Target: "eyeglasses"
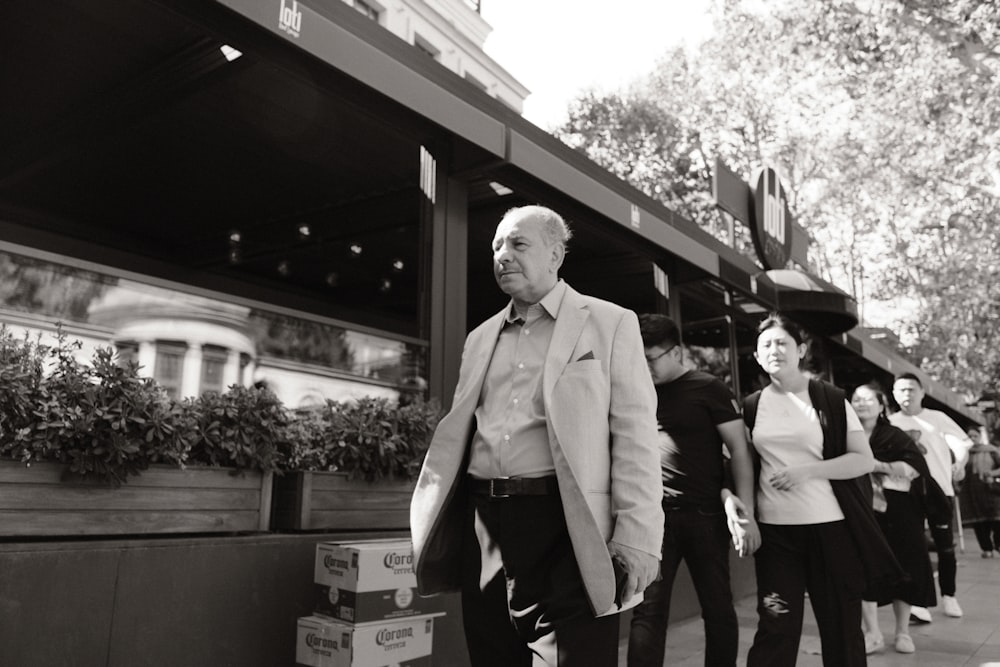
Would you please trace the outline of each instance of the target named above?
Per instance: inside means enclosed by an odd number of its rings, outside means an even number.
[[[647,365],[652,365],[661,358],[672,351],[677,345],[675,344],[665,350],[661,353],[653,357],[646,357]]]

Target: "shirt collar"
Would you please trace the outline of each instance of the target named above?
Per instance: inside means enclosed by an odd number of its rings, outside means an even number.
[[[566,292],[567,284],[560,278],[555,286],[537,303],[552,319],[556,319]],[[511,301],[506,309],[505,318],[505,323],[512,323],[518,320],[519,316],[514,306],[513,300]]]

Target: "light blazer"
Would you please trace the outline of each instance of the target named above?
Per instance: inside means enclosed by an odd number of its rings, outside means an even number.
[[[661,477],[655,418],[656,396],[645,359],[636,314],[614,304],[580,294],[567,286],[557,317],[543,369],[542,389],[551,449],[569,533],[594,614],[614,613],[615,580],[607,543],[611,540],[658,556],[661,552],[663,526]],[[476,428],[474,416],[486,374],[504,319],[506,308],[477,327],[467,338],[452,407],[436,428],[411,501],[410,517],[418,591],[423,595],[458,590],[460,583],[462,528],[466,502],[465,475],[469,445]]]

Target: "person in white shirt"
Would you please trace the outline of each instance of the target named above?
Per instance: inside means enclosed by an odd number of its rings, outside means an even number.
[[[757,481],[757,518],[762,544],[754,559],[758,590],[758,628],[746,662],[749,667],[794,666],[797,661],[802,627],[805,595],[807,591],[821,636],[823,665],[830,667],[859,667],[866,664],[864,639],[861,627],[861,599],[867,576],[865,561],[848,515],[849,505],[842,505],[837,489],[857,490],[857,503],[863,502],[877,539],[882,541],[888,561],[898,568],[871,514],[870,502],[862,500],[860,488],[853,480],[871,472],[875,461],[858,417],[840,389],[808,378],[799,366],[807,348],[799,327],[781,314],[772,314],[759,325],[755,359],[772,381],[765,389],[744,399],[744,420],[761,465]]]
[[[931,475],[944,492],[953,507],[955,492],[953,482],[962,480],[969,451],[973,444],[961,427],[943,412],[926,408],[922,404],[925,394],[921,380],[915,374],[905,373],[896,377],[893,386],[893,395],[901,411],[889,416],[890,423],[909,434],[923,453]],[[952,510],[948,522],[930,525],[930,532],[936,548],[937,558],[938,580],[944,614],[956,618],[961,617],[963,612],[956,598],[956,582],[957,562],[955,554],[954,523],[956,514]],[[916,619],[923,622],[931,622],[930,613],[924,608],[914,606],[911,612]]]

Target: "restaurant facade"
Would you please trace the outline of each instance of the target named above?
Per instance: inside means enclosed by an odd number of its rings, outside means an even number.
[[[0,295],[0,321],[30,331],[53,331],[56,323],[89,345],[112,344],[181,397],[225,386],[265,381],[293,408],[369,394],[393,397],[415,392],[448,404],[456,382],[466,332],[506,303],[492,276],[490,242],[503,212],[524,203],[548,205],[566,217],[575,232],[561,276],[576,289],[638,311],[667,313],[680,322],[690,364],[715,373],[743,396],[763,381],[752,357],[756,325],[769,310],[782,309],[811,331],[809,369],[845,388],[909,371],[925,377],[929,407],[942,409],[966,427],[982,421],[960,398],[859,326],[854,299],[808,272],[808,235],[788,218],[786,265],[772,267],[716,237],[615,177],[523,118],[511,107],[340,0],[307,3],[284,0],[123,0],[115,3],[57,0],[12,4],[3,10],[0,128],[0,269],[8,280]],[[0,559],[18,566],[17,588],[73,563],[103,563],[110,551],[147,569],[183,570],[187,559],[207,559],[203,545],[192,538],[167,556],[162,544],[5,544]],[[225,559],[248,554],[253,567],[303,566],[307,538],[268,536],[212,546]],[[731,173],[716,176],[719,206],[753,226],[756,186]],[[207,566],[193,572],[201,605],[225,577]],[[230,646],[213,665],[279,650],[284,635],[245,654]],[[84,598],[82,583],[67,572],[46,585]],[[218,638],[195,628],[179,634],[218,648]],[[0,642],[17,665],[14,638],[24,629],[17,625]],[[150,595],[177,596],[167,581],[153,581]],[[258,592],[274,593],[259,573],[246,572]],[[186,614],[172,610],[167,620],[188,629]],[[52,616],[52,605],[33,610],[39,623]],[[162,640],[141,633],[121,646]],[[180,656],[178,648],[157,642],[161,654]],[[63,609],[67,627],[85,622]],[[111,660],[103,664],[132,664],[124,653]],[[216,614],[202,620],[229,628]],[[282,609],[295,618],[286,596]]]

